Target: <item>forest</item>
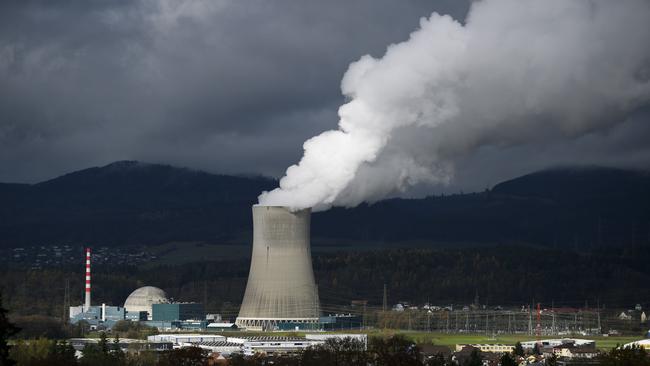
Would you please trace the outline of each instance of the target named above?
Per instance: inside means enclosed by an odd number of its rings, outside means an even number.
[[[313,263],[323,312],[334,312],[348,305],[354,300],[367,300],[370,307],[382,307],[384,285],[386,285],[388,305],[405,301],[420,305],[426,302],[440,306],[470,304],[477,300],[489,306],[518,307],[536,301],[548,306],[584,307],[598,303],[604,308],[632,308],[637,302],[646,306],[650,301],[650,269],[647,265],[650,255],[646,247],[628,247],[621,250],[610,248],[595,249],[590,252],[519,246],[485,246],[470,248],[406,249],[388,249],[314,254]],[[120,305],[132,291],[141,286],[148,285],[160,287],[176,300],[204,302],[208,312],[222,313],[227,319],[236,316],[246,283],[250,261],[244,257],[239,259],[191,263],[174,266],[137,267],[97,266],[93,268],[93,302]],[[63,313],[65,288],[69,289],[71,305],[81,304],[83,292],[83,267],[71,268],[46,268],[38,270],[0,269],[0,288],[5,306],[16,316],[42,316],[61,317]]]

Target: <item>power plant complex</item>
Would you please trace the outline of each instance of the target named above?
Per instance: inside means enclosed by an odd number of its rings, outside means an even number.
[[[69,319],[72,324],[81,321],[87,322],[91,328],[111,328],[117,321],[124,320],[145,322],[149,325],[163,329],[186,328],[205,328],[207,324],[205,312],[202,304],[194,303],[184,303],[170,302],[165,292],[158,288],[150,286],[144,286],[133,291],[127,298],[123,306],[112,306],[104,304],[97,306],[91,305],[91,248],[85,248],[85,299],[83,305],[69,307]]]
[[[254,330],[268,330],[291,327],[302,327],[306,325],[319,323],[320,310],[317,289],[312,268],[310,242],[310,227],[311,209],[306,209],[294,212],[285,207],[256,205],[252,207],[253,219],[253,241],[250,271],[244,297],[236,323],[238,327]]]
[[[163,290],[152,286],[144,286],[133,291],[124,302],[124,306],[91,306],[91,279],[90,275],[91,255],[90,249],[86,249],[85,294],[84,305],[70,307],[69,319],[73,323],[84,320],[92,326],[109,328],[119,320],[140,321],[147,325],[161,330],[182,329],[242,329],[254,331],[293,330],[346,329],[361,327],[361,317],[348,315],[336,315],[321,317],[318,292],[312,266],[310,240],[311,209],[305,209],[292,212],[288,207],[254,205],[252,209],[253,225],[253,239],[250,269],[247,284],[239,313],[234,323],[223,322],[218,314],[206,315],[203,304],[171,302]]]

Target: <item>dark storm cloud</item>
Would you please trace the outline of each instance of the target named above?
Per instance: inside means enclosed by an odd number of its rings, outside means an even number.
[[[301,157],[303,141],[325,130],[337,127],[337,108],[344,102],[340,88],[341,79],[349,64],[365,54],[381,57],[389,44],[403,41],[418,27],[419,19],[437,11],[463,21],[469,4],[461,0],[421,1],[366,0],[342,1],[84,1],[5,1],[0,3],[0,181],[34,182],[77,169],[124,159],[168,163],[222,173],[257,173],[279,176]],[[523,146],[488,146],[458,162],[455,179],[451,186],[433,188],[437,191],[480,190],[509,177],[558,164],[597,164],[647,168],[650,161],[648,109],[609,129],[574,138],[551,140]],[[418,187],[415,193],[431,193],[431,187]]]
[[[361,1],[357,2],[171,1],[141,1],[128,2],[92,1],[49,2],[3,2],[0,11],[0,181],[35,181],[71,170],[121,159],[135,159],[170,163],[219,172],[254,172],[277,175],[300,155],[302,142],[311,135],[336,125],[336,109],[341,100],[339,82],[349,63],[366,53],[381,54],[387,45],[405,39],[420,19],[435,10],[463,19],[467,10],[467,3],[453,0],[430,2]]]

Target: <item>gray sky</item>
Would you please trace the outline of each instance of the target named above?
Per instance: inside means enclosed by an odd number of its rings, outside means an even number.
[[[0,182],[36,182],[78,169],[129,159],[191,167],[216,173],[282,175],[287,167],[301,158],[303,141],[338,124],[337,109],[344,101],[339,86],[348,65],[366,53],[380,58],[389,44],[405,40],[422,18],[436,11],[464,21],[469,5],[463,0],[423,1],[364,0],[356,1],[152,1],[97,1],[82,0],[61,2],[45,1],[3,1],[0,5]],[[625,123],[587,136],[516,147],[488,148],[458,163],[457,178],[445,191],[481,189],[520,174],[557,164],[596,164],[647,168],[650,158],[648,112],[642,110]]]

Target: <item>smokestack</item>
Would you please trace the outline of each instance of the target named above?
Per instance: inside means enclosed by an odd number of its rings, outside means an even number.
[[[85,267],[86,265],[85,278],[85,300],[84,311],[89,311],[91,304],[91,249],[86,247],[86,262]]]
[[[250,270],[245,294],[236,323],[240,327],[252,330],[272,330],[281,323],[317,323],[320,314],[318,296],[312,268],[310,245],[310,208],[292,212],[287,208],[279,206],[261,206],[257,205],[252,208],[254,235]]]

